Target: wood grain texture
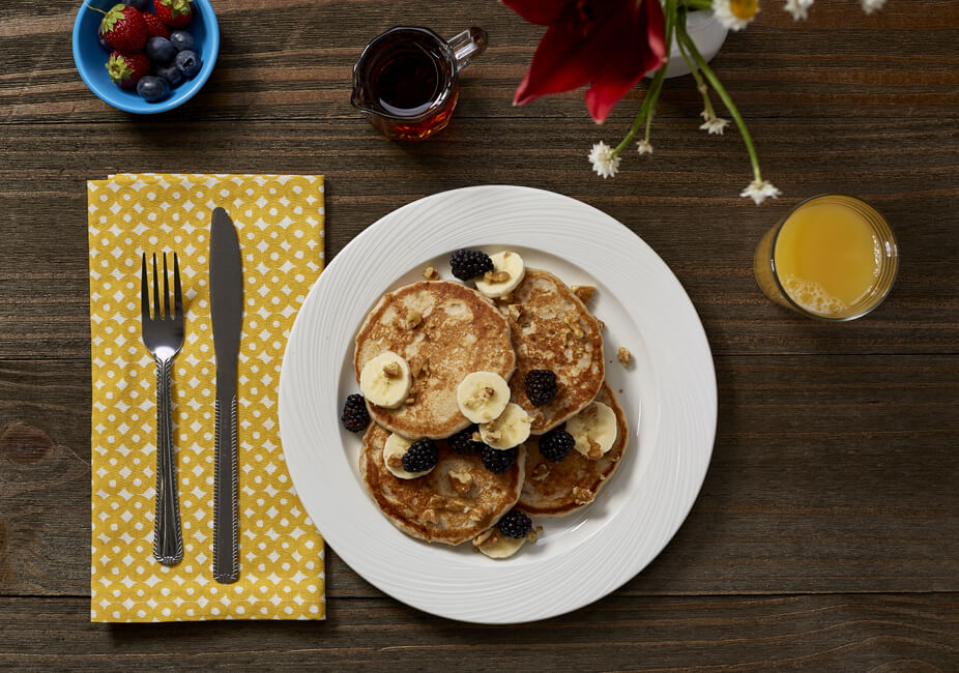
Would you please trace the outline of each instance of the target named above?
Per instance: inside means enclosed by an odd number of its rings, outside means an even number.
[[[524,74],[543,29],[523,22],[512,12],[494,0],[438,3],[428,17],[416,3],[363,0],[284,0],[272,3],[270,21],[262,21],[263,0],[214,1],[222,36],[219,64],[210,82],[194,100],[166,117],[183,123],[201,120],[354,118],[349,102],[352,63],[372,36],[395,25],[425,23],[447,38],[471,25],[482,25],[491,34],[490,49],[466,74],[459,116],[489,118],[586,117],[581,93],[564,94],[520,109],[511,107],[513,93]],[[959,58],[954,47],[959,40],[959,7],[950,0],[895,0],[883,11],[866,18],[854,0],[818,2],[808,23],[795,24],[777,2],[765,5],[755,24],[728,41],[714,64],[739,105],[752,118],[818,115],[827,107],[830,117],[952,117],[959,115]],[[124,121],[128,118],[90,95],[72,66],[71,38],[75,2],[28,0],[0,5],[0,122]],[[698,94],[687,80],[669,83],[666,101],[699,106]],[[613,112],[616,120],[634,115],[643,93],[638,88]],[[659,115],[674,115],[678,112],[667,104]]]
[[[764,175],[784,191],[783,198],[758,208],[737,196],[751,178],[739,133],[709,137],[697,129],[701,102],[688,77],[668,82],[653,130],[654,156],[626,155],[620,175],[604,182],[590,172],[585,156],[592,142],[618,142],[643,99],[643,86],[631,92],[602,128],[589,121],[580,92],[550,97],[518,109],[510,103],[542,32],[494,0],[422,4],[407,0],[213,0],[224,39],[216,71],[200,95],[176,111],[156,117],[134,117],[109,108],[87,91],[72,66],[71,36],[75,0],[0,2],[0,455],[0,670],[381,669],[953,671],[959,658],[959,253],[959,1],[889,0],[882,11],[866,18],[858,0],[817,0],[808,22],[794,23],[778,0],[764,1],[756,23],[729,39],[713,65],[739,105],[756,139]],[[697,305],[715,355],[721,411],[713,460],[699,499],[677,537],[647,569],[608,598],[575,613],[542,623],[506,628],[475,627],[433,618],[388,599],[327,551],[328,623],[219,623],[105,627],[89,624],[90,390],[85,179],[136,171],[325,173],[327,180],[327,254],[330,259],[359,232],[395,208],[438,191],[479,184],[521,184],[562,192],[608,212],[648,242],[673,269]],[[802,319],[766,301],[752,281],[752,252],[761,235],[802,198],[828,191],[848,192],[872,202],[887,216],[899,240],[903,265],[892,295],[873,315],[851,324],[831,325]],[[491,34],[491,49],[464,74],[458,111],[448,129],[425,144],[386,143],[349,105],[351,65],[369,38],[387,27],[425,22],[444,36],[480,24]]]
[[[621,595],[682,594],[752,594],[805,592],[959,591],[959,516],[954,497],[959,464],[959,359],[952,357],[723,357],[716,358],[721,418],[712,465],[692,514],[671,544],[649,568],[619,591]],[[87,364],[28,360],[0,363],[0,478],[17,486],[0,490],[0,524],[7,532],[7,548],[0,547],[0,595],[87,595],[89,582],[89,393]],[[334,557],[327,577],[331,597],[359,597],[379,594]],[[31,436],[48,437],[50,451],[25,462],[16,457],[36,454]]]
[[[325,173],[328,185],[328,252],[331,257],[365,227],[395,208],[437,191],[477,184],[523,184],[568,194],[608,212],[644,238],[672,267],[700,311],[715,353],[959,353],[959,238],[955,234],[955,214],[959,196],[959,125],[950,120],[765,120],[753,125],[768,176],[787,193],[781,200],[758,207],[737,196],[748,181],[748,163],[738,137],[706,137],[691,120],[663,120],[656,126],[660,150],[652,157],[627,156],[622,174],[605,182],[589,172],[585,149],[606,131],[582,120],[456,119],[449,129],[426,144],[386,143],[362,118],[316,122],[253,122],[184,124],[154,119],[115,124],[27,125],[0,139],[7,163],[0,166],[0,240],[17,240],[17,245],[0,246],[0,287],[7,299],[0,307],[0,357],[88,357],[85,179],[115,172],[166,171]],[[898,236],[902,258],[900,277],[888,301],[867,319],[841,326],[809,321],[767,301],[752,278],[752,252],[761,235],[802,198],[827,191],[851,193],[867,199],[884,212]]]
[[[959,655],[959,602],[952,593],[915,596],[856,596],[644,598],[616,597],[549,621],[509,627],[485,627],[460,624],[432,617],[387,599],[331,599],[328,622],[245,623],[241,622],[109,626],[88,623],[88,603],[81,600],[10,599],[0,603],[0,667],[34,671],[60,667],[78,671],[285,670],[351,670],[684,671],[845,670],[868,671],[951,671]]]

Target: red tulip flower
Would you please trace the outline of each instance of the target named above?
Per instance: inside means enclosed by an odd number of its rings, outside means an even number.
[[[602,123],[619,100],[650,71],[659,68],[665,60],[665,32],[663,11],[659,0],[500,0],[529,22],[549,26],[538,46],[526,76],[515,93],[514,105],[523,105],[543,95],[568,91],[587,85],[586,105],[596,123]]]

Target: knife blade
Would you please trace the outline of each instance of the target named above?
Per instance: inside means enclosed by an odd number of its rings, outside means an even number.
[[[225,209],[217,207],[212,215],[209,262],[210,268],[210,299],[216,367],[213,564],[214,579],[222,584],[236,582],[239,575],[238,532],[237,444],[236,435],[237,408],[236,391],[237,363],[243,315],[243,288],[242,261],[237,233],[232,221]]]

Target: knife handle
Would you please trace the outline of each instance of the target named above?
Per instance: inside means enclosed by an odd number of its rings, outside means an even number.
[[[214,500],[213,572],[215,581],[221,583],[232,583],[237,581],[239,574],[237,452],[236,433],[237,403],[235,393],[227,411],[217,398],[215,409],[215,455]]]

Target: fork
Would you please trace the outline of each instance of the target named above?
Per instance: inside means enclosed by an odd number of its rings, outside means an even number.
[[[173,254],[174,296],[174,312],[170,310],[166,252],[163,256],[163,303],[164,311],[161,316],[161,296],[159,290],[156,253],[153,254],[153,315],[151,319],[148,282],[147,259],[145,252],[142,257],[141,305],[142,317],[142,335],[145,346],[155,358],[157,383],[156,391],[157,401],[157,475],[155,525],[153,556],[163,565],[174,565],[183,559],[183,546],[175,471],[171,390],[172,384],[172,365],[174,357],[182,347],[184,336],[184,321],[180,278],[177,254]]]

